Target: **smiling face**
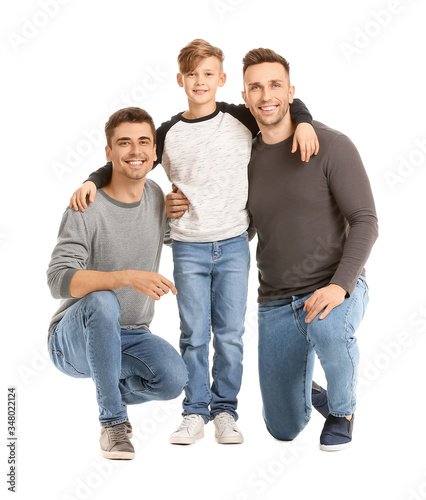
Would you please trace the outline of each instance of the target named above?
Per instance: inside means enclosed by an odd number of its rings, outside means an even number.
[[[255,64],[248,67],[244,75],[244,90],[242,94],[245,102],[261,128],[276,127],[291,121],[291,117],[289,111],[289,106],[293,101],[294,87],[290,85],[289,77],[283,65],[277,62]]]
[[[113,162],[113,172],[117,175],[135,181],[144,179],[148,172],[152,169],[154,162],[157,158],[153,135],[150,124],[146,122],[140,123],[124,122],[116,126],[111,137],[110,146],[106,146],[106,152],[107,160]]]
[[[211,57],[203,58],[196,68],[185,74],[178,73],[177,78],[179,86],[184,88],[186,94],[190,105],[202,106],[215,101],[216,92],[218,87],[222,87],[226,80],[226,76],[223,72],[222,67],[222,63],[216,57],[212,56]]]

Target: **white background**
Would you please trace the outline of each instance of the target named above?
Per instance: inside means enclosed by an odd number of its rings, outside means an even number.
[[[424,295],[426,140],[425,117],[424,28],[425,0],[360,0],[349,2],[335,0],[286,2],[243,0],[203,1],[151,1],[51,0],[45,14],[40,1],[3,2],[1,8],[1,203],[0,220],[2,371],[0,434],[2,471],[1,494],[7,493],[7,386],[16,386],[18,399],[18,499],[42,498],[46,500],[138,498],[163,499],[290,499],[327,498],[404,500],[426,498],[425,431],[425,399],[426,299]],[[70,196],[91,171],[104,164],[104,144],[100,130],[112,111],[130,105],[145,107],[158,124],[186,108],[185,95],[175,82],[177,53],[193,38],[203,38],[223,49],[228,80],[217,99],[241,103],[241,59],[250,48],[270,47],[290,60],[292,84],[315,118],[347,134],[357,144],[371,181],[379,215],[380,235],[367,266],[371,303],[358,334],[362,357],[357,415],[352,449],[332,455],[321,452],[317,444],[324,420],[314,411],[311,422],[293,444],[273,440],[263,425],[257,374],[257,356],[255,240],[252,244],[252,264],[245,342],[245,371],[239,399],[240,425],[246,440],[241,446],[222,446],[215,443],[213,424],[206,426],[206,437],[191,447],[169,446],[168,437],[180,421],[180,400],[142,405],[128,409],[135,431],[136,458],[130,462],[114,462],[101,459],[98,444],[99,428],[94,387],[91,380],[74,380],[58,372],[47,359],[46,339],[48,322],[59,304],[49,296],[45,274],[61,218]],[[178,347],[179,327],[175,298],[167,296],[158,303],[152,329]],[[171,251],[165,248],[160,272],[172,277]],[[150,175],[168,192],[170,187],[161,166]],[[317,382],[326,383],[319,363],[314,374]]]

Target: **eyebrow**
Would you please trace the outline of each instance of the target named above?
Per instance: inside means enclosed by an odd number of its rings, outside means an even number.
[[[123,141],[123,140],[127,140],[128,141],[132,139],[129,137],[119,137],[121,138],[117,138],[116,142]],[[143,139],[146,140],[151,141],[151,138],[147,136],[142,136],[137,139],[139,140]]]

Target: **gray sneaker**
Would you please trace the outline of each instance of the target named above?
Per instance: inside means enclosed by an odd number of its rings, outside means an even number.
[[[102,428],[101,435],[99,440],[101,448],[101,454],[104,458],[130,460],[134,458],[135,454],[134,448],[129,439],[126,426],[126,423],[122,423],[113,426]]]
[[[195,414],[190,414],[184,416],[182,421],[177,430],[170,435],[169,442],[172,444],[177,444],[186,445],[193,444],[197,440],[204,437],[204,422],[203,418],[199,415]]]
[[[220,444],[240,444],[244,442],[243,436],[241,432],[238,428],[235,421],[234,417],[230,414],[226,412],[222,412],[214,418],[215,432],[215,436]]]
[[[123,405],[126,410],[126,414],[127,418],[126,422],[124,422],[126,429],[127,435],[129,439],[133,437],[132,428],[132,426],[128,418],[127,413],[127,405]]]

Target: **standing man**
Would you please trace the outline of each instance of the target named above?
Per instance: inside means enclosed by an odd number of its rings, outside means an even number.
[[[259,271],[259,372],[265,422],[270,433],[279,440],[293,440],[309,421],[311,410],[311,385],[316,352],[326,375],[329,411],[320,439],[320,448],[326,452],[347,448],[351,443],[356,401],[356,389],[359,354],[355,334],[368,302],[368,290],[364,267],[378,233],[376,212],[369,181],[356,148],[345,135],[318,122],[313,122],[321,147],[319,153],[306,164],[291,153],[294,125],[288,110],[294,94],[294,87],[290,85],[289,66],[285,59],[269,49],[254,49],[243,58],[244,90],[242,94],[246,105],[255,117],[261,132],[254,140],[249,170],[249,190],[248,205],[258,237],[257,260]]]
[[[157,273],[162,248],[168,226],[165,212],[163,192],[157,184],[145,178],[156,159],[156,132],[151,116],[141,108],[128,108],[117,111],[109,119],[105,128],[107,142],[106,155],[113,166],[111,181],[102,189],[96,204],[91,204],[84,213],[67,208],[60,227],[58,238],[47,273],[49,286],[53,297],[64,299],[50,324],[48,344],[52,361],[61,372],[77,378],[91,377],[95,383],[101,427],[100,445],[102,457],[113,459],[134,459],[134,449],[129,439],[132,435],[125,404],[136,404],[148,401],[172,399],[179,396],[187,382],[187,370],[182,358],[169,343],[148,331],[154,312],[154,300],[158,300],[170,290],[176,295],[176,290],[172,282]]]

